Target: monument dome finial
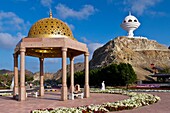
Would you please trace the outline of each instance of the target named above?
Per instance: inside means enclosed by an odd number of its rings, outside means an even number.
[[[49,17],[52,18],[52,10],[50,8],[50,13]]]

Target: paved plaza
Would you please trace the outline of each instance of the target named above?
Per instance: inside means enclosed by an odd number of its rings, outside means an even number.
[[[126,99],[129,97],[127,96],[115,94],[107,94],[95,93],[91,93],[89,98],[79,99],[72,100],[62,101],[60,99],[61,94],[58,92],[45,92],[45,96],[36,98],[34,97],[28,97],[27,101],[21,101],[23,102],[13,100],[12,97],[8,97],[2,96],[0,98],[0,113],[30,113],[31,110],[43,108],[47,108],[66,107],[75,107],[83,105],[97,104],[101,104],[107,102],[114,102],[119,100]],[[121,113],[169,113],[170,109],[170,93],[151,93],[161,97],[161,101],[160,101],[157,103],[152,105],[141,107],[136,109],[130,110],[118,111]]]
[[[140,107],[136,109],[130,110],[118,111],[121,113],[170,113],[170,93],[162,93],[154,92],[149,94],[153,94],[159,96],[161,99],[159,102],[151,105],[147,106]]]

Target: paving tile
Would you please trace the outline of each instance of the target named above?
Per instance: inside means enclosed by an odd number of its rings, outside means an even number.
[[[49,108],[66,107],[76,107],[84,105],[95,104],[99,104],[107,102],[111,102],[128,98],[127,96],[120,95],[102,94],[97,94],[93,93],[89,95],[91,95],[91,97],[82,99],[78,99],[72,100],[62,101],[60,100],[61,96],[60,92],[46,92],[44,96],[42,97],[35,98],[33,97],[28,97],[26,101],[24,101],[20,102],[13,99],[11,98],[13,97],[0,97],[0,113],[11,113],[9,112],[16,113],[28,113],[32,110],[36,109]]]
[[[63,101],[60,100],[61,96],[60,92],[45,92],[45,96],[36,98],[32,97],[27,97],[29,98],[25,101],[20,102],[13,99],[11,98],[13,97],[6,97],[0,96],[0,113],[30,113],[31,110],[46,108],[68,107],[76,107],[84,105],[96,104],[100,104],[108,102],[113,102],[129,98],[129,97],[123,95],[113,94],[105,94],[95,93],[91,93],[89,98],[79,99]],[[122,113],[169,113],[170,109],[170,93],[158,93],[154,92],[156,93],[151,93],[161,97],[161,101],[155,104],[148,106],[142,107],[132,110],[118,111]],[[155,111],[156,109],[156,112]]]

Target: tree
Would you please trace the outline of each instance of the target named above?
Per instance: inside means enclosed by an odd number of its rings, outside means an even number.
[[[79,84],[82,88],[84,86],[85,76],[85,75],[84,71],[79,71],[81,72],[76,72],[74,75],[74,83],[77,84]]]
[[[30,82],[34,80],[33,76],[27,75],[25,77],[25,81],[28,82]]]
[[[128,88],[128,85],[134,83],[137,79],[137,77],[131,65],[130,64],[120,63],[118,67],[120,74],[122,80],[121,81],[122,85],[126,85]]]
[[[105,81],[106,86],[123,86],[127,85],[128,86],[130,84],[134,83],[136,81],[137,77],[131,65],[129,64],[123,63],[118,64],[120,65],[116,64],[112,64],[108,66],[106,66],[102,68],[98,68],[90,70],[89,75],[89,82],[90,86],[98,87],[101,86],[102,81]],[[84,86],[85,77],[84,75],[84,71],[80,71],[82,72],[77,72],[74,74],[74,78],[75,84],[81,84],[79,85]],[[68,78],[68,81],[70,81],[70,78]],[[70,85],[69,83],[68,85]]]
[[[9,76],[6,72],[4,75],[3,73],[1,80],[2,78],[2,82],[1,83],[7,88],[9,88],[12,81],[11,80],[11,76]]]
[[[161,70],[159,70],[159,73],[170,73],[170,68],[168,67],[166,67]]]

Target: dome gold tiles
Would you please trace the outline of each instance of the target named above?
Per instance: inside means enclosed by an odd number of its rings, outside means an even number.
[[[76,40],[73,36],[72,32],[68,26],[68,25],[63,22],[60,20],[59,19],[50,17],[51,18],[45,18],[38,21],[33,25],[29,31],[28,36],[30,38],[56,38],[65,36],[71,39]]]

